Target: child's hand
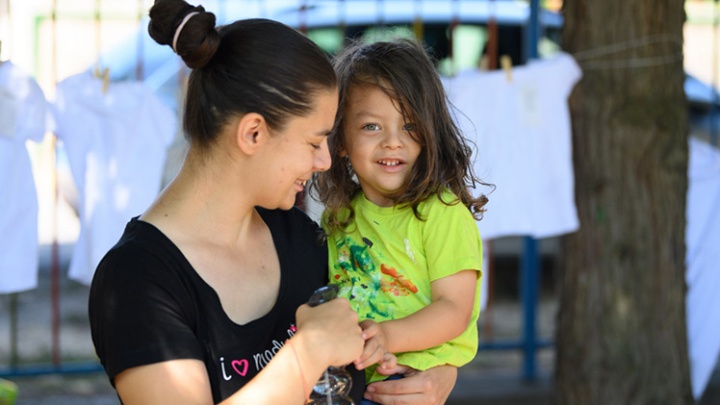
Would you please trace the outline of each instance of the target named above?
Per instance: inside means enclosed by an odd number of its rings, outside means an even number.
[[[397,363],[397,358],[393,353],[386,352],[383,356],[377,369],[378,373],[382,374],[387,376],[397,374],[404,374],[408,368]]]
[[[360,357],[354,361],[355,367],[359,370],[361,370],[368,366],[381,361],[387,352],[387,338],[380,323],[370,320],[366,320],[360,323],[362,331],[362,336],[365,340],[365,343],[363,351]]]

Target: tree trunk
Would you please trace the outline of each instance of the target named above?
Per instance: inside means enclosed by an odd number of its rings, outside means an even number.
[[[561,296],[556,339],[556,403],[564,405],[693,404],[690,382],[685,316],[685,240],[688,149],[687,109],[683,86],[682,31],[685,17],[683,0],[564,0],[564,48],[576,56],[584,74],[569,100],[572,117],[577,210],[581,224],[580,230],[564,238],[561,283]]]

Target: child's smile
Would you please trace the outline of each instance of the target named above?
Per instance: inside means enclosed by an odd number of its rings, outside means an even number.
[[[392,205],[392,200],[386,197],[391,194],[396,194],[403,191],[411,175],[412,169],[421,151],[421,147],[412,136],[413,125],[401,114],[396,102],[377,86],[371,85],[359,85],[349,89],[343,129],[347,147],[344,153],[348,156],[366,197],[375,204],[382,206]]]

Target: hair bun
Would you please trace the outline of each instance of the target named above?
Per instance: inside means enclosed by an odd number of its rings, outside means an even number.
[[[148,33],[158,44],[171,46],[190,68],[200,68],[206,65],[212,58],[219,44],[219,36],[215,28],[216,18],[214,14],[206,11],[202,6],[193,6],[182,0],[156,0],[149,13],[150,19],[148,26]],[[185,18],[191,13],[196,13],[188,19]]]

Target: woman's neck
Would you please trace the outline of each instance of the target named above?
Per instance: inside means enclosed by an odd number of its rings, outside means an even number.
[[[252,222],[256,217],[251,192],[242,187],[243,179],[231,174],[244,172],[236,167],[227,167],[221,170],[209,164],[200,162],[188,156],[176,178],[165,188],[150,209],[141,218],[158,226],[175,229],[178,233],[188,231],[201,238],[203,234],[215,240],[236,240],[243,237],[243,233],[252,228]]]

